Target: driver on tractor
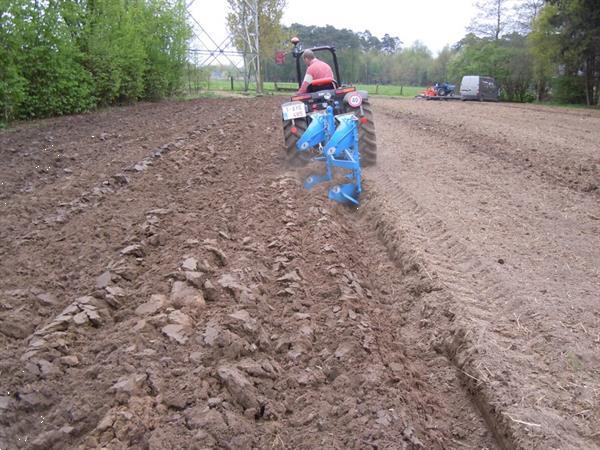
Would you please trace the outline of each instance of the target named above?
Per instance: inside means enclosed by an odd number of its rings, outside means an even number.
[[[323,79],[334,79],[332,68],[326,63],[316,58],[313,51],[308,49],[303,52],[302,56],[307,68],[303,82],[297,94],[302,94],[307,92],[309,86],[314,80]]]

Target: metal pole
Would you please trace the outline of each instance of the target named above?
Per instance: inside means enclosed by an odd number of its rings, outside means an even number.
[[[241,25],[240,34],[244,47],[239,51],[228,49],[237,46],[233,36],[238,32],[230,30],[229,36],[219,44],[213,38],[193,15],[191,7],[197,0],[185,0],[188,18],[192,27],[194,42],[199,44],[199,48],[189,49],[195,58],[194,69],[209,67],[215,61],[222,65],[223,58],[239,73],[243,73],[244,81],[244,88],[247,92],[254,71],[256,77],[257,66],[254,60],[258,53],[254,48],[258,41],[258,36],[252,39],[251,33],[260,29],[257,23],[253,28],[250,22],[254,16],[259,17],[257,10],[259,0],[237,0],[241,9]],[[198,57],[201,61],[198,66]],[[258,84],[262,87],[262,81]],[[209,79],[204,82],[209,83]]]
[[[262,93],[262,84],[260,62],[260,57],[259,34],[259,16],[260,18],[259,9],[259,1],[255,0],[255,36],[256,58],[256,93]]]
[[[243,62],[244,66],[244,91],[247,92],[249,83],[249,70],[247,55],[249,42],[244,38]],[[242,25],[243,29],[247,34],[246,11],[246,3],[245,0],[242,4]]]

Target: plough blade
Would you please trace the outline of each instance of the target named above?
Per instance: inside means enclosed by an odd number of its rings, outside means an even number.
[[[326,154],[333,149],[333,156],[338,157],[338,159],[344,150],[353,147],[354,143],[354,130],[357,124],[355,115],[345,115],[343,116],[338,116],[339,124],[335,132],[331,138],[327,143],[324,150]]]
[[[335,124],[332,120],[332,115],[327,111],[323,113],[313,114],[311,122],[296,144],[297,150],[300,151],[307,151],[310,149],[326,142],[335,128]]]
[[[347,114],[335,117],[332,108],[328,107],[325,113],[316,114],[312,116],[312,120],[309,126],[296,144],[298,151],[306,151],[311,148],[318,146],[323,149],[322,156],[317,156],[314,161],[325,161],[325,174],[320,175],[314,174],[306,179],[304,187],[309,190],[316,185],[333,179],[333,169],[339,169],[351,171],[343,175],[351,182],[331,187],[328,195],[329,199],[342,203],[358,205],[361,188],[361,169],[360,164],[358,120],[353,114]],[[337,129],[335,125],[336,119],[338,123]]]
[[[346,183],[348,184],[336,185],[330,189],[328,195],[329,199],[342,203],[351,203],[359,206],[359,197],[360,191],[357,185],[353,183]]]
[[[305,189],[310,190],[316,185],[323,182],[330,181],[331,177],[326,174],[324,175],[312,175],[307,178],[304,183],[304,185]]]

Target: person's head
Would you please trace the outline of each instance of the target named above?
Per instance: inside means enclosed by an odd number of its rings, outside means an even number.
[[[312,50],[308,49],[304,51],[302,56],[304,61],[307,66],[310,65],[315,58],[314,52]]]

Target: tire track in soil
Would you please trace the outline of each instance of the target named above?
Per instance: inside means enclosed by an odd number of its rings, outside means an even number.
[[[439,137],[462,143],[470,153],[485,155],[511,165],[516,172],[534,175],[551,184],[558,184],[580,192],[600,196],[600,158],[596,145],[600,135],[596,130],[600,123],[600,116],[591,112],[587,114],[562,112],[562,121],[555,118],[552,122],[548,118],[549,114],[561,114],[548,108],[527,108],[504,104],[444,105],[450,108],[444,115],[445,109],[424,111],[419,102],[388,102],[378,103],[379,111],[411,125],[415,129],[431,132]],[[476,109],[465,114],[464,106]],[[513,111],[521,112],[516,123]],[[420,108],[405,108],[406,104]],[[401,107],[394,109],[394,104]]]
[[[420,303],[423,292],[435,290],[420,273],[401,274],[385,257],[385,251],[349,210],[332,206],[321,192],[305,193],[294,174],[281,171],[278,99],[262,99],[251,102],[241,101],[212,109],[213,126],[192,129],[179,147],[96,205],[51,228],[41,228],[39,240],[22,243],[20,259],[2,260],[14,289],[2,290],[0,375],[5,392],[0,393],[0,447],[35,448],[83,448],[105,446],[112,448],[179,448],[194,445],[233,448],[312,448],[319,446],[342,448],[429,448],[494,447],[491,437],[461,388],[454,369],[430,344],[419,328],[426,325],[426,316],[417,321],[409,315]],[[7,322],[20,324],[21,337],[5,335]]]
[[[449,326],[438,326],[439,340],[438,345],[463,374],[463,379],[500,442],[507,448],[546,448],[550,446],[565,448],[595,448],[594,429],[597,424],[597,365],[588,358],[585,371],[563,366],[557,354],[555,342],[561,342],[562,351],[579,355],[590,355],[589,350],[600,343],[588,330],[597,330],[599,319],[581,313],[584,309],[579,308],[570,314],[570,304],[553,303],[554,309],[545,308],[537,301],[530,307],[519,298],[536,298],[536,284],[529,288],[507,284],[506,275],[488,262],[483,263],[482,256],[489,261],[490,257],[472,247],[478,243],[464,239],[465,231],[449,225],[438,215],[446,212],[443,207],[435,212],[428,209],[427,197],[414,198],[412,191],[418,184],[408,184],[403,177],[418,179],[420,168],[409,174],[416,164],[429,164],[429,152],[418,153],[418,149],[444,147],[444,152],[462,158],[470,154],[469,144],[459,138],[456,144],[436,140],[429,132],[437,129],[429,118],[419,119],[392,110],[386,106],[377,110],[379,128],[395,132],[379,133],[380,151],[380,167],[367,172],[368,196],[365,212],[378,227],[382,239],[401,268],[422,267],[448,295],[433,302],[433,309],[445,311],[442,315],[457,317]],[[460,202],[461,186],[449,184],[444,191],[429,186],[423,188],[465,209],[466,218],[470,216],[469,201]],[[593,263],[579,282],[589,290],[581,289],[586,310],[593,310],[594,285],[598,286],[598,278],[593,278]],[[458,179],[466,185],[465,192],[502,190],[501,186],[470,183],[469,177],[458,173]],[[504,212],[516,224],[531,222],[526,210],[505,207]],[[504,163],[501,155],[492,154],[486,162],[493,172],[498,160]],[[450,164],[440,179],[453,178],[457,169]],[[562,337],[553,325],[567,327],[562,321],[573,325]],[[535,319],[541,313],[548,318],[546,324]],[[512,199],[511,194],[499,196],[495,198]],[[430,175],[435,178],[437,168],[433,166]],[[478,148],[485,148],[488,140],[483,140]],[[439,136],[455,135],[449,130]],[[461,159],[470,168],[469,159]],[[547,196],[553,195],[551,184]],[[584,233],[586,224],[580,227]]]
[[[487,369],[471,356],[479,351],[469,336],[476,333],[477,326],[462,321],[456,304],[464,302],[479,306],[476,297],[485,297],[485,293],[477,293],[464,282],[464,278],[477,275],[483,265],[467,256],[463,244],[449,234],[439,219],[429,219],[426,212],[405,192],[394,183],[387,179],[386,191],[392,188],[396,193],[391,199],[395,207],[375,199],[383,195],[390,199],[389,193],[371,188],[364,206],[367,226],[376,226],[378,240],[388,248],[389,257],[396,263],[405,275],[413,272],[426,274],[432,285],[424,290],[427,294],[421,304],[421,314],[412,310],[416,322],[433,329],[429,331],[429,345],[446,357],[457,368],[458,374],[467,391],[472,394],[472,401],[486,421],[487,425],[502,448],[520,448],[518,442],[505,418],[500,414],[494,414],[499,396],[491,396],[484,386],[489,380]],[[398,215],[403,215],[418,224],[423,233],[398,229],[395,224]],[[471,317],[485,329],[491,317],[491,311],[470,310]],[[427,257],[418,249],[424,241],[447,255],[447,259],[427,252]],[[494,281],[486,289],[495,294],[499,291],[500,281]]]

